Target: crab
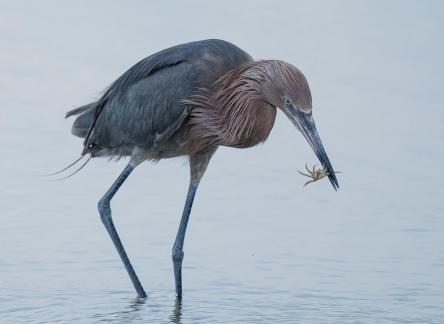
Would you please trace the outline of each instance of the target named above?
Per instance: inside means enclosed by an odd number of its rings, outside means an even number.
[[[311,178],[312,180],[307,181],[304,185],[303,187],[307,186],[309,184],[317,181],[325,177],[329,176],[330,173],[326,169],[322,168],[316,169],[316,163],[313,167],[311,171],[306,164],[306,166],[305,167],[308,173],[308,174],[298,171],[301,175]]]

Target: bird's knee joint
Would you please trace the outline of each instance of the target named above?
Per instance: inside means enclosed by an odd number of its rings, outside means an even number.
[[[106,199],[103,198],[99,200],[98,204],[98,208],[99,212],[101,212],[107,209],[108,207],[109,209],[109,201]]]
[[[184,253],[183,250],[175,249],[173,249],[172,254],[172,258],[174,262],[178,262],[182,261],[184,257]]]
[[[110,216],[110,205],[109,200],[103,198],[99,200],[98,204],[98,208],[102,221],[106,221],[109,220]]]

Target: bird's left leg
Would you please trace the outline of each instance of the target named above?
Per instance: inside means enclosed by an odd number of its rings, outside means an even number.
[[[215,150],[211,150],[213,151],[190,156],[190,182],[187,196],[179,228],[172,250],[172,256],[174,269],[176,296],[180,299],[182,296],[182,263],[184,255],[183,248],[186,230],[194,199],[197,188],[202,177]]]
[[[139,297],[144,298],[147,296],[138,278],[123,246],[112,219],[111,212],[110,202],[113,197],[123,183],[134,169],[136,165],[133,163],[129,163],[111,187],[106,193],[100,200],[98,204],[98,207],[101,219],[113,242],[117,250],[134,286]]]

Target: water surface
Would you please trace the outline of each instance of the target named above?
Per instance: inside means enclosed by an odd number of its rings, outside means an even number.
[[[441,170],[444,161],[443,50],[444,7],[440,2],[380,1],[368,2],[246,1],[158,3],[93,1],[40,2],[0,1],[0,142],[3,152],[0,162],[0,323],[103,322],[126,323],[319,323],[323,322],[352,323],[440,323],[444,315],[444,176]],[[198,192],[185,243],[184,278],[184,299],[182,305],[176,304],[170,255],[187,189],[188,172],[186,159],[178,159],[140,165],[112,202],[114,220],[131,259],[150,298],[144,301],[136,300],[133,288],[96,211],[96,203],[127,162],[93,161],[75,177],[61,182],[50,182],[38,175],[62,168],[80,154],[82,141],[69,135],[71,120],[62,119],[66,111],[95,99],[108,84],[138,60],[158,50],[178,43],[207,38],[223,38],[240,46],[257,58],[278,58],[294,63],[306,74],[312,89],[315,119],[329,157],[340,174],[340,190],[335,193],[326,180],[302,189],[305,180],[296,171],[316,162],[307,142],[281,114],[267,144],[248,150],[220,149],[214,158]]]

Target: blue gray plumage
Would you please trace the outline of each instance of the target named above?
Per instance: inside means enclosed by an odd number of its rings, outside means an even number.
[[[326,170],[334,189],[339,188],[335,173],[323,146],[312,117],[312,98],[308,83],[302,72],[291,64],[277,60],[253,61],[250,55],[231,43],[213,39],[178,45],[149,56],[133,66],[113,83],[97,101],[68,112],[67,116],[77,116],[73,124],[72,133],[85,139],[82,155],[92,157],[109,156],[113,157],[130,156],[129,163],[99,202],[98,207],[101,219],[113,242],[139,297],[146,297],[145,292],[131,264],[112,220],[110,202],[122,184],[138,165],[145,161],[188,155],[190,167],[190,184],[180,224],[172,250],[176,293],[179,299],[182,295],[182,268],[184,240],[190,214],[199,183],[213,155],[219,146],[247,148],[265,141],[273,127],[277,110],[281,110],[304,136]]]
[[[73,124],[72,134],[82,137],[86,137],[83,154],[90,153],[94,156],[107,155],[130,155],[134,146],[138,146],[149,149],[158,147],[170,139],[187,117],[188,112],[180,101],[191,96],[196,89],[208,86],[214,82],[228,71],[253,59],[248,54],[232,44],[225,41],[213,39],[184,44],[172,47],[152,55],[137,63],[114,82],[110,86],[98,101],[68,112],[67,117],[80,114]]]

